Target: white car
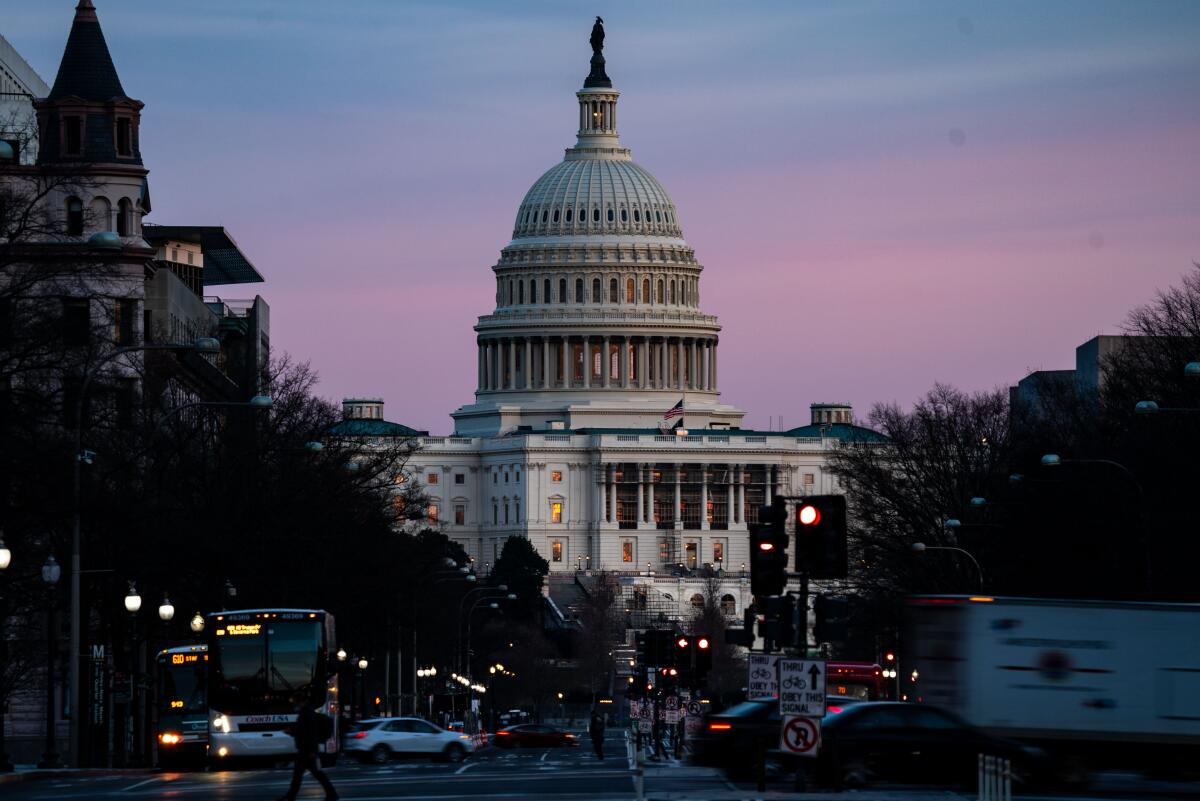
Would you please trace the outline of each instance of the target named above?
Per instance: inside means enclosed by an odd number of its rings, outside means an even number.
[[[344,749],[346,753],[362,760],[382,764],[397,756],[425,755],[454,762],[461,761],[476,748],[472,736],[457,732],[444,730],[426,720],[410,717],[368,718],[354,723],[344,737]]]

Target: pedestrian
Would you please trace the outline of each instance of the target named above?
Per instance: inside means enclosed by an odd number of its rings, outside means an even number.
[[[290,728],[296,747],[296,755],[291,783],[287,792],[278,801],[295,801],[305,770],[308,770],[324,789],[326,801],[337,801],[339,796],[326,774],[320,769],[318,750],[319,744],[328,739],[332,732],[332,720],[326,716],[315,712],[308,698],[299,697],[295,699],[297,718]]]
[[[596,755],[599,760],[604,760],[603,748],[605,732],[605,721],[604,717],[597,708],[593,708],[588,731]]]

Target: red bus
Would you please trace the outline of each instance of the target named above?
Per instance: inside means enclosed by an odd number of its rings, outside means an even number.
[[[881,665],[870,663],[836,662],[827,662],[826,691],[827,696],[842,696],[859,700],[870,701],[883,700],[887,697]]]

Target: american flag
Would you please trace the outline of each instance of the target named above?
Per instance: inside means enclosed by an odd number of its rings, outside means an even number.
[[[663,416],[663,420],[668,420],[682,415],[684,410],[684,402],[682,397],[679,402],[669,409]]]

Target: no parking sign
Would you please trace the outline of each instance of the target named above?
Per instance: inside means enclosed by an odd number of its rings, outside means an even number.
[[[820,746],[820,719],[797,716],[785,716],[783,720],[780,747],[783,752],[799,756],[816,757]]]

